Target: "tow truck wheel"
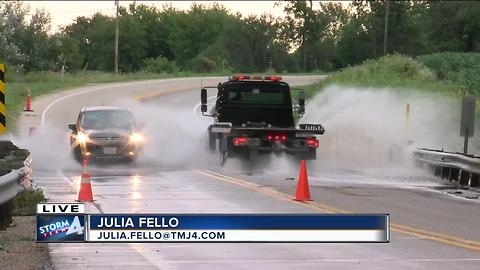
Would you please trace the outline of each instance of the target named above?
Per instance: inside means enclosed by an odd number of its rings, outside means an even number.
[[[221,152],[220,155],[220,165],[223,166],[224,166],[225,163],[227,158],[227,152]]]
[[[251,161],[255,161],[257,159],[258,155],[258,151],[249,151],[247,157],[247,159]]]
[[[227,146],[227,139],[223,136],[221,136],[219,140],[219,145],[220,159],[220,163],[222,167],[225,163],[228,155]]]
[[[297,155],[297,159],[298,158],[301,160],[316,160],[316,151],[317,150],[313,149],[311,150],[306,153],[301,154]]]
[[[72,149],[72,153],[75,160],[76,161],[80,163],[82,163],[83,160],[81,151],[80,147],[77,146]]]
[[[216,136],[210,132],[209,131],[208,137],[209,135],[209,148],[211,152],[215,152],[216,148]]]
[[[126,165],[127,164],[133,167],[136,167],[137,163],[137,158],[135,157],[129,157],[125,158]]]

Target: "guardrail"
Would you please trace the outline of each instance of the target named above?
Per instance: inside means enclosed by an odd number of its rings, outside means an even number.
[[[472,155],[465,155],[461,153],[451,152],[446,152],[442,150],[425,149],[421,148],[413,151],[413,154],[417,163],[421,166],[427,166],[432,171],[434,175],[450,181],[458,182],[458,184],[462,186],[479,187],[480,171],[480,157]]]
[[[31,180],[32,170],[31,166],[32,160],[31,156],[28,150],[20,149],[11,142],[9,141],[0,141],[0,229],[4,229],[11,223],[14,205],[13,204],[13,200],[16,196],[32,186]]]

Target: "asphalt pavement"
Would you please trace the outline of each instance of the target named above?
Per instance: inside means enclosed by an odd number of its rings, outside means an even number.
[[[20,120],[18,143],[32,150],[35,183],[44,190],[51,201],[68,202],[76,199],[80,179],[81,167],[70,157],[67,125],[74,122],[81,106],[104,105],[120,105],[129,107],[145,127],[148,146],[136,164],[107,166],[99,165],[90,167],[95,203],[87,205],[89,212],[118,213],[348,213],[391,213],[392,227],[391,243],[385,244],[178,244],[50,244],[52,263],[56,269],[290,269],[478,269],[480,265],[480,206],[478,200],[470,200],[448,194],[445,184],[423,172],[394,161],[384,168],[356,168],[332,162],[332,151],[322,153],[322,138],[320,137],[319,159],[308,163],[313,202],[299,203],[290,199],[295,189],[298,165],[284,157],[268,157],[252,164],[229,159],[223,168],[219,164],[219,157],[206,152],[206,127],[213,120],[199,114],[200,89],[202,85],[215,85],[226,78],[217,77],[162,80],[93,85],[36,99],[33,104],[34,113],[23,114]],[[323,78],[323,76],[284,77],[294,85],[307,84]],[[32,126],[37,131],[31,136],[26,136]]]

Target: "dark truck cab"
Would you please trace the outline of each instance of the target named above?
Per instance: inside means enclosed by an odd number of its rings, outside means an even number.
[[[278,76],[254,76],[239,75],[230,77],[228,81],[221,83],[215,88],[218,90],[215,105],[211,110],[211,114],[207,115],[207,91],[205,87],[201,91],[201,110],[203,115],[214,117],[214,123],[208,127],[209,147],[211,151],[216,151],[218,142],[218,149],[221,155],[223,163],[228,156],[237,156],[248,158],[258,154],[269,153],[279,154],[284,153],[303,159],[315,159],[319,143],[316,135],[324,134],[324,128],[317,124],[301,124],[296,129],[296,121],[304,115],[305,96],[302,90],[299,91],[297,103],[292,99],[290,86]]]

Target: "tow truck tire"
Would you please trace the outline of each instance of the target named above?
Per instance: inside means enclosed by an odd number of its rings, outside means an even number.
[[[219,139],[219,143],[220,161],[220,165],[223,166],[224,166],[225,163],[228,155],[227,138],[224,136],[220,136]]]
[[[216,138],[215,134],[214,134],[210,132],[209,133],[208,135],[209,139],[209,149],[211,152],[215,152],[216,148]]]
[[[248,160],[251,161],[256,161],[258,156],[258,151],[249,151],[247,157]]]
[[[76,162],[77,161],[78,163],[82,163],[83,159],[82,160],[82,155],[80,147],[75,147],[73,148],[72,149],[72,154]]]
[[[316,160],[316,150],[311,150],[306,153],[303,153],[296,156],[301,160]]]
[[[131,165],[129,166],[135,167],[137,164],[137,158],[135,157],[126,157],[125,160],[126,164]]]

